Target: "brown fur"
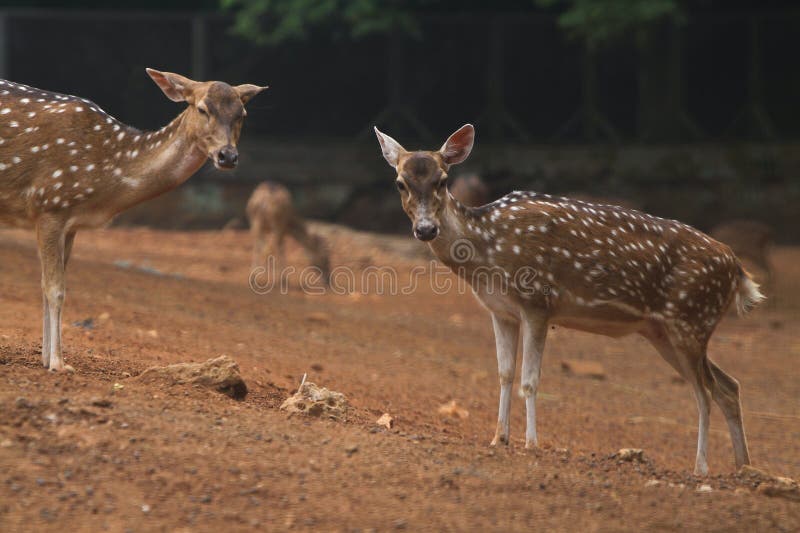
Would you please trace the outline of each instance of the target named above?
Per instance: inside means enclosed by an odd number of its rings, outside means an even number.
[[[76,232],[80,229],[102,226],[118,213],[175,187],[190,177],[210,157],[214,157],[223,150],[233,154],[242,128],[243,104],[263,88],[252,85],[231,86],[222,82],[196,82],[182,76],[148,69],[148,73],[171,100],[188,102],[189,106],[168,125],[156,132],[144,132],[119,122],[88,100],[38,89],[0,79],[0,223],[36,228],[41,261],[44,315],[42,361],[51,370],[64,370],[60,339],[61,308],[64,297],[64,273]]]
[[[489,189],[483,180],[476,174],[467,174],[465,175],[459,175],[453,182],[449,189],[452,195],[463,205],[470,207],[478,207],[487,204],[491,199]]]
[[[291,194],[287,188],[274,182],[264,182],[257,186],[247,203],[246,211],[254,241],[253,267],[262,266],[270,253],[275,253],[278,268],[282,268],[285,262],[284,242],[287,235],[295,239],[305,250],[312,264],[320,269],[323,281],[327,284],[330,276],[329,253],[327,242],[320,236],[309,232],[306,223],[293,209]]]
[[[671,366],[692,384],[701,414],[696,472],[707,473],[708,392],[725,414],[731,433],[737,466],[750,463],[741,415],[738,383],[707,359],[706,348],[713,331],[734,297],[744,302],[744,308],[757,304],[762,296],[729,247],[678,221],[662,219],[631,209],[518,190],[480,208],[466,207],[439,186],[450,167],[446,157],[463,162],[471,149],[474,130],[468,124],[453,134],[439,151],[406,152],[395,140],[376,131],[386,160],[396,168],[402,204],[415,226],[421,219],[438,226],[438,234],[428,244],[440,260],[471,284],[480,302],[492,313],[498,345],[498,358],[501,383],[501,411],[494,443],[508,442],[508,393],[514,370],[517,338],[521,327],[524,339],[522,388],[531,421],[535,419],[534,402],[540,361],[548,323],[615,337],[636,333],[646,337]],[[535,429],[529,427],[530,445],[535,445]],[[477,275],[488,270],[491,277]]]

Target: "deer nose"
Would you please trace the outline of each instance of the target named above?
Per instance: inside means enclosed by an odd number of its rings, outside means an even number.
[[[217,162],[220,167],[225,168],[233,168],[237,166],[238,160],[238,152],[236,148],[232,146],[226,146],[219,150],[217,157]]]
[[[419,222],[414,229],[414,236],[418,239],[422,241],[429,241],[435,238],[438,234],[438,228],[435,224],[428,222]]]

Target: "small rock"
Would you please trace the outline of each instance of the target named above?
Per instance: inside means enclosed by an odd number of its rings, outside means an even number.
[[[73,326],[81,328],[88,330],[90,330],[94,329],[94,318],[93,320],[92,316],[81,321],[77,321],[73,323]]]
[[[632,462],[634,461],[641,462],[644,460],[643,450],[634,448],[624,448],[619,450],[615,456],[619,459],[623,461],[627,461]]]
[[[354,444],[345,447],[345,452],[347,455],[349,457],[356,453],[359,449],[358,445]]]
[[[159,336],[158,331],[154,329],[147,331],[147,335],[152,338],[158,338]]]
[[[124,389],[124,385],[117,382],[113,384],[112,388],[114,391],[118,391]]]
[[[313,370],[317,372],[319,372],[323,370],[323,366],[321,364],[317,363],[314,363],[309,367]]]
[[[696,492],[701,493],[708,493],[713,492],[713,490],[711,486],[707,484],[701,484],[696,490]]]
[[[759,485],[757,492],[764,495],[774,497],[778,497],[794,501],[800,501],[800,487],[797,482],[792,479],[783,477],[775,477],[770,481]]]
[[[458,313],[454,314],[450,315],[449,320],[450,323],[457,326],[462,326],[464,323],[464,316]]]
[[[319,386],[311,382],[306,382],[305,377],[297,392],[288,398],[281,404],[280,409],[289,412],[290,414],[301,413],[309,416],[330,418],[334,420],[345,420],[349,405],[345,395]]]
[[[247,387],[240,374],[238,364],[227,356],[224,355],[201,363],[182,363],[170,365],[163,367],[153,367],[149,368],[133,379],[143,382],[166,381],[175,384],[191,384],[211,388],[237,399],[243,399],[247,393]]]
[[[104,408],[109,408],[113,405],[111,401],[107,398],[93,397],[90,402],[93,406]]]
[[[452,418],[461,419],[465,419],[469,417],[469,412],[465,409],[461,407],[457,404],[456,400],[451,400],[451,401],[443,405],[438,408],[438,414],[446,416]]]
[[[388,413],[384,413],[376,420],[376,424],[380,426],[386,427],[387,429],[391,429],[394,425],[394,418]]]
[[[564,372],[570,375],[578,377],[582,377],[600,380],[604,380],[606,376],[603,366],[599,363],[594,361],[572,360],[565,360],[561,362],[561,367]]]
[[[108,312],[104,312],[99,315],[98,320],[103,321],[105,321],[109,319],[110,318],[110,314]]]
[[[17,408],[21,408],[28,409],[33,407],[32,405],[26,398],[22,397],[17,397],[15,400],[15,404]]]
[[[644,486],[647,488],[660,486],[663,483],[659,480],[655,479],[651,479],[646,482]]]
[[[141,510],[144,514],[148,514],[150,512],[151,508],[151,506],[147,504],[143,504],[142,506],[141,504]]]
[[[306,315],[306,319],[310,322],[320,323],[322,324],[326,324],[330,322],[330,317],[327,313],[321,312],[313,312]]]
[[[12,446],[13,446],[13,442],[9,439],[7,438],[0,441],[0,448],[8,448]]]

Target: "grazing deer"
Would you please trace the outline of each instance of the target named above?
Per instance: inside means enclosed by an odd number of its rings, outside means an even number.
[[[457,177],[449,188],[451,194],[463,205],[470,207],[479,207],[489,202],[491,198],[489,189],[483,180],[476,174],[465,174]]]
[[[119,122],[88,100],[38,89],[0,79],[0,223],[36,228],[42,269],[43,315],[42,359],[44,366],[53,371],[72,369],[64,364],[61,346],[61,313],[65,292],[65,270],[77,230],[102,226],[122,211],[174,188],[189,178],[210,158],[218,169],[232,169],[238,162],[237,144],[245,114],[244,104],[265,88],[250,84],[234,86],[221,82],[197,82],[176,74],[147,69],[148,73],[170,100],[187,103],[188,107],[166,126],[157,131],[143,132]]]
[[[253,268],[264,265],[269,252],[275,253],[278,269],[283,266],[285,259],[284,243],[286,235],[291,236],[304,248],[312,265],[320,269],[322,281],[329,284],[330,269],[328,244],[324,238],[308,231],[306,223],[293,209],[291,194],[287,188],[274,182],[265,182],[258,185],[249,198],[246,209],[247,216],[250,222],[251,231],[254,241]]]
[[[754,266],[762,270],[766,278],[769,289],[772,285],[773,269],[769,258],[769,254],[774,242],[772,228],[766,224],[758,221],[744,220],[731,220],[715,226],[711,231],[711,236],[717,240],[728,245],[738,257],[749,260]]]
[[[530,192],[513,192],[483,207],[464,207],[448,193],[446,184],[449,167],[465,160],[473,147],[475,129],[467,124],[451,135],[438,151],[406,151],[397,141],[375,129],[385,158],[397,172],[396,182],[404,209],[411,219],[415,237],[428,243],[437,258],[470,283],[477,298],[490,312],[494,327],[500,382],[499,416],[493,445],[509,442],[509,413],[519,331],[522,335],[521,394],[525,397],[527,414],[526,448],[537,445],[535,402],[548,323],[615,337],[637,332],[649,340],[665,360],[693,386],[699,411],[699,430],[695,472],[704,475],[708,470],[706,456],[710,411],[709,394],[721,408],[729,426],[737,467],[750,462],[744,431],[738,382],[706,357],[708,339],[732,299],[743,313],[764,298],[729,248],[685,224],[614,206],[594,204]]]

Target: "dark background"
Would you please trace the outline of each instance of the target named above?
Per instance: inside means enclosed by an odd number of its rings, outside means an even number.
[[[800,11],[793,2],[701,1],[685,3],[683,24],[662,23],[651,32],[651,46],[643,50],[633,32],[600,47],[591,61],[597,85],[587,88],[584,45],[557,25],[557,11],[521,1],[461,2],[457,12],[445,2],[418,2],[419,34],[380,34],[354,39],[334,26],[318,28],[306,38],[262,47],[232,33],[232,16],[212,1],[106,2],[0,2],[4,31],[3,77],[43,88],[90,98],[116,117],[141,128],[157,128],[169,121],[180,109],[165,98],[144,73],[145,66],[178,72],[194,78],[269,84],[271,89],[251,102],[242,148],[244,163],[232,177],[206,170],[168,200],[137,211],[123,221],[174,227],[216,227],[237,216],[254,182],[272,178],[291,185],[302,213],[370,229],[399,231],[407,229],[391,186],[391,171],[382,162],[370,128],[376,123],[408,147],[437,148],[449,133],[467,121],[479,130],[475,154],[464,169],[480,172],[496,196],[518,187],[626,199],[657,214],[680,217],[705,229],[724,218],[761,219],[777,227],[782,240],[796,240],[796,202],[799,198],[797,142],[800,137],[800,73],[795,56],[800,46]],[[593,127],[586,119],[587,91],[605,127]]]

